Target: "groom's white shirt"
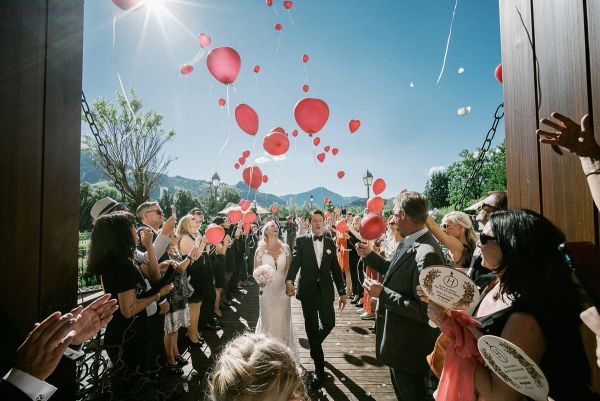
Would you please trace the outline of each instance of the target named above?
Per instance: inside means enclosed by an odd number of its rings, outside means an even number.
[[[316,241],[313,239],[315,235],[311,235],[311,239],[313,243],[313,246],[317,260],[318,264],[319,269],[320,268],[323,254],[324,244],[324,239],[320,241]]]

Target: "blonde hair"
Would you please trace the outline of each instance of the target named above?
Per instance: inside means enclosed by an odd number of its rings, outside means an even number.
[[[291,352],[281,341],[261,334],[245,333],[229,342],[224,348],[215,365],[214,369],[209,378],[209,393],[211,401],[288,401],[291,397],[304,401],[309,401],[304,385],[300,368]]]
[[[459,225],[464,228],[465,233],[465,237],[470,250],[473,251],[475,250],[478,239],[473,226],[472,222],[470,218],[466,213],[459,211],[453,211],[446,214],[443,218],[455,225]]]
[[[277,227],[277,225],[273,220],[266,222],[261,231],[261,236],[257,246],[257,248],[264,247],[268,244],[268,239],[266,235],[266,231],[268,227],[272,225]],[[279,240],[279,237],[277,237],[277,241],[279,242],[282,247],[283,243]]]
[[[195,217],[193,215],[189,214],[187,214],[180,219],[175,230],[175,233],[178,239],[179,242],[183,236],[188,235],[192,236],[193,237],[195,233],[192,232],[191,224],[191,220]]]

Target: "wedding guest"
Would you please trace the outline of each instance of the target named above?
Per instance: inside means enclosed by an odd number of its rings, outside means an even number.
[[[233,400],[256,401],[308,401],[309,399],[304,386],[301,369],[294,359],[293,355],[285,345],[276,339],[268,337],[262,334],[246,333],[228,342],[217,360],[214,369],[209,378],[209,400],[214,401],[229,401]]]
[[[473,227],[471,219],[466,213],[458,211],[453,211],[442,217],[441,227],[436,223],[431,215],[428,217],[426,225],[428,229],[434,236],[447,250],[446,258],[450,265],[464,272],[466,272],[471,263],[471,259],[476,248],[477,239],[477,235]]]
[[[571,273],[557,248],[565,239],[560,230],[544,217],[535,212],[526,209],[492,213],[481,235],[478,243],[485,267],[496,272],[499,281],[482,297],[472,314],[481,324],[481,333],[499,336],[520,347],[533,361],[537,363],[548,380],[551,398],[557,400],[593,400],[589,387],[590,375],[579,331],[580,321],[576,290],[571,278]],[[476,364],[474,382],[476,395],[487,400],[521,400],[522,396],[506,384],[495,374],[484,365]],[[428,312],[430,319],[441,328],[449,314],[445,309],[430,302]]]
[[[215,287],[215,298],[214,313],[218,319],[222,317],[221,302],[221,297],[226,284],[226,251],[230,240],[230,236],[226,235],[222,242],[216,245],[213,260],[213,268]],[[228,223],[228,219],[223,217],[218,216],[213,219],[212,223],[221,226],[226,230],[226,220]]]
[[[376,320],[376,310],[377,298],[371,295],[368,291],[363,291],[362,313],[360,310],[360,318],[363,320]],[[383,276],[374,268],[367,264],[363,257],[363,266],[366,278],[380,282],[383,281]],[[376,254],[380,255],[382,251],[381,249],[382,239],[374,240],[367,241],[366,246],[369,250]],[[358,243],[359,247],[362,243]],[[358,302],[356,306],[360,306]]]
[[[350,302],[362,308],[363,302],[364,290],[362,286],[362,283],[364,279],[362,269],[359,269],[359,262],[360,258],[357,253],[355,247],[358,242],[362,241],[362,237],[359,232],[360,228],[360,217],[356,216],[348,220],[348,243],[349,263],[352,286],[352,293],[355,297]]]
[[[245,244],[246,248],[245,252],[247,261],[247,265],[249,276],[249,281],[252,276],[253,268],[254,268],[253,263],[256,250],[259,239],[259,234],[258,225],[256,222],[252,222],[250,227],[250,231],[247,236],[245,240]]]
[[[133,262],[136,239],[133,214],[117,212],[100,217],[92,230],[87,268],[90,273],[100,276],[105,292],[112,294],[112,297],[118,300],[119,308],[107,326],[104,339],[104,344],[113,364],[122,374],[124,378],[142,369],[153,368],[143,365],[148,351],[147,343],[146,308],[168,294],[173,288],[172,283],[163,287],[155,294],[145,297],[140,297],[147,289],[141,270]],[[158,266],[152,245],[152,233],[143,229],[140,234],[142,242],[147,248],[150,266],[140,266],[154,275],[158,274]]]
[[[292,215],[288,215],[286,219],[286,223],[284,227],[286,234],[286,242],[290,248],[291,249],[295,248],[294,247],[295,241],[298,230],[298,226],[295,221],[294,223],[294,218]]]
[[[336,230],[335,237],[336,246],[337,250],[337,259],[345,279],[346,291],[347,296],[353,296],[352,289],[352,281],[350,271],[349,259],[348,244],[349,235],[346,233],[342,233]]]

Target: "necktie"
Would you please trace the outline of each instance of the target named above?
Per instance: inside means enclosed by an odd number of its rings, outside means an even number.
[[[323,235],[317,235],[313,236],[313,241],[322,241],[323,239]]]

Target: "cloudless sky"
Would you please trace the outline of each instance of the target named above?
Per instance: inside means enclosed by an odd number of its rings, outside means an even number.
[[[270,181],[259,190],[280,195],[303,192],[321,185],[343,195],[367,195],[362,179],[367,169],[387,182],[386,198],[394,196],[402,187],[422,191],[431,167],[446,166],[458,159],[459,150],[480,147],[492,122],[495,109],[502,101],[502,88],[492,73],[501,60],[497,1],[459,0],[443,77],[437,86],[455,0],[295,0],[289,17],[280,0],[273,0],[273,7],[267,7],[264,0],[150,0],[160,7],[145,7],[126,14],[109,0],[89,0],[85,1],[83,88],[89,102],[100,96],[114,100],[120,88],[118,73],[126,89],[133,87],[146,106],[164,115],[163,128],[176,130],[176,136],[163,150],[174,159],[167,174],[207,180],[217,171],[223,182],[233,185],[241,180],[241,171],[232,167],[245,148],[252,152],[245,166],[264,156],[261,139],[274,127],[281,126],[289,133],[298,127],[293,116],[294,105],[305,96],[321,98],[330,106],[330,119],[318,135],[322,142],[315,151],[310,137],[301,131],[297,138],[290,136],[291,146],[284,160],[259,164]],[[207,49],[229,45],[238,51],[242,60],[241,72],[229,92],[229,110],[217,106],[218,98],[227,98],[227,89],[208,72],[206,65]],[[240,130],[235,122],[234,107],[245,102],[256,110],[261,121],[256,139]],[[324,164],[313,158],[326,144],[341,149],[337,157],[328,153]],[[201,49],[196,36],[203,31],[213,39],[210,48]],[[353,135],[348,132],[349,119],[359,119],[362,127]],[[179,69],[186,62],[194,65],[194,71],[185,77]],[[457,108],[471,106],[470,114],[458,117]],[[503,139],[505,127],[501,124],[494,145]],[[305,68],[301,60],[304,53],[311,57]],[[341,169],[347,174],[340,181],[335,174]],[[311,86],[307,95],[301,90],[304,83]],[[254,64],[262,67],[258,75],[252,72]],[[284,26],[280,33],[273,28],[277,22]],[[116,15],[113,47],[113,19]],[[217,155],[229,136],[225,149]]]

